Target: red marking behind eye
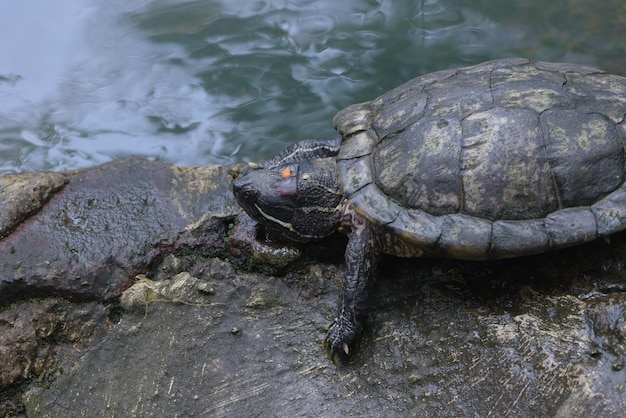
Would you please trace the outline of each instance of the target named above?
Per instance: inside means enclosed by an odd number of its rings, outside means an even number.
[[[284,184],[277,186],[275,189],[275,194],[279,196],[295,196],[297,193],[297,188],[295,184]]]
[[[282,177],[286,179],[291,177],[292,176],[292,172],[290,167],[287,167],[283,169],[282,168],[281,173]]]

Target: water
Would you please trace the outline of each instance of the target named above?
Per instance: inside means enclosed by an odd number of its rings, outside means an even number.
[[[0,0],[0,172],[63,170],[93,166],[119,157],[136,156],[169,161],[179,165],[225,164],[267,158],[290,143],[306,138],[335,136],[330,120],[336,111],[352,103],[368,100],[418,75],[445,68],[467,65],[499,57],[521,56],[536,59],[590,64],[626,76],[626,8],[621,0],[525,0],[424,0],[420,1],[330,0],[266,1],[244,0],[81,0]]]

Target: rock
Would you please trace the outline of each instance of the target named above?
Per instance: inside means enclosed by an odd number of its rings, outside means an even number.
[[[224,252],[224,240],[227,228],[239,210],[230,191],[230,174],[223,167],[183,168],[164,163],[139,159],[126,159],[56,177],[56,184],[43,187],[40,176],[26,175],[10,175],[13,184],[32,184],[31,188],[38,191],[37,196],[59,189],[54,196],[44,196],[50,200],[18,227],[11,235],[0,241],[0,265],[5,266],[0,273],[0,305],[24,297],[59,295],[78,299],[109,300],[119,296],[124,289],[131,285],[133,276],[147,271],[149,267],[180,248],[203,248],[208,255]],[[16,192],[0,195],[4,205],[30,201],[25,197],[16,198]],[[3,224],[11,225],[20,220],[14,213]],[[59,190],[62,180],[67,180],[65,187]],[[44,198],[34,199],[40,206]]]
[[[312,246],[284,247],[251,242],[242,231],[253,226],[241,218],[230,193],[231,170],[218,167],[180,169],[165,163],[125,160],[88,170],[66,173],[70,180],[0,242],[1,281],[0,290],[4,304],[0,317],[0,415],[23,413],[30,417],[83,416],[321,416],[372,415],[372,410],[388,416],[622,416],[626,405],[626,268],[626,234],[556,253],[490,263],[388,258],[382,260],[372,293],[372,310],[364,332],[351,354],[351,362],[337,369],[325,356],[321,342],[335,313],[345,240],[335,237]],[[35,293],[44,299],[24,300]],[[288,255],[274,260],[272,252]]]
[[[40,210],[49,199],[69,181],[69,176],[64,173],[45,172],[47,173],[40,173],[9,174],[0,176],[0,239],[4,238],[18,226],[21,222]]]
[[[304,416],[371,415],[371,411],[385,411],[385,416],[580,416],[593,412],[601,416],[621,416],[626,405],[623,370],[615,369],[616,361],[624,356],[624,295],[577,297],[570,294],[546,294],[535,280],[495,283],[490,276],[508,271],[500,264],[416,263],[394,260],[382,270],[402,277],[380,279],[374,288],[373,309],[368,326],[350,364],[337,369],[324,357],[321,343],[335,307],[337,287],[333,267],[315,263],[303,275],[309,282],[289,285],[279,278],[243,272],[225,279],[214,260],[204,260],[205,280],[215,290],[211,295],[197,291],[202,281],[183,272],[162,283],[148,284],[161,296],[129,305],[123,302],[119,322],[97,348],[83,356],[71,372],[61,374],[48,388],[35,387],[24,397],[28,417],[51,417],[71,413],[76,416],[124,413],[143,416],[270,416],[283,415]]]
[[[103,339],[111,325],[109,321],[109,309],[95,302],[73,304],[59,298],[51,298],[43,301],[21,303],[0,313],[0,388],[5,395],[0,397],[0,416],[6,416],[11,412],[19,411],[19,403],[8,398],[7,394],[20,385],[31,381],[42,387],[46,387],[65,371],[58,358],[79,358],[88,349]],[[66,366],[72,362],[66,360]]]

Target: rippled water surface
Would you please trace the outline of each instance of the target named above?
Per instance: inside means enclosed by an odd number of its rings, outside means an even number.
[[[124,156],[141,156],[186,165],[226,164],[269,157],[286,145],[305,138],[335,136],[330,120],[337,110],[352,103],[368,100],[418,75],[445,68],[473,64],[489,59],[513,56],[591,64],[626,76],[626,7],[623,0],[498,1],[428,0],[419,1],[329,0],[271,1],[240,0],[160,1],[137,0],[0,0],[0,172],[62,170],[91,166]]]

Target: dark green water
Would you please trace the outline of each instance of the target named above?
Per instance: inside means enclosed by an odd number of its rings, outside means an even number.
[[[0,0],[0,172],[62,170],[91,166],[124,156],[141,156],[186,165],[226,164],[269,157],[288,144],[305,138],[334,136],[331,120],[337,110],[352,103],[368,100],[418,75],[446,68],[467,65],[499,57],[521,56],[539,60],[575,62],[593,65],[626,76],[626,3],[622,0],[448,0],[399,1],[347,0],[307,0],[291,1],[215,0],[188,1],[176,0]]]

